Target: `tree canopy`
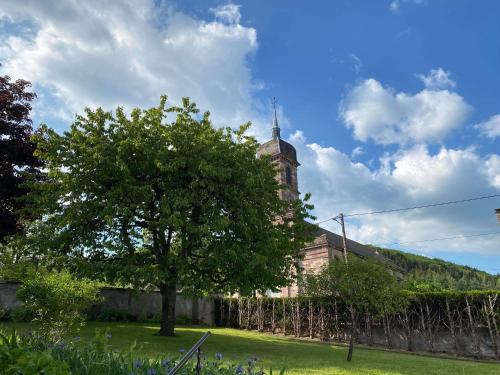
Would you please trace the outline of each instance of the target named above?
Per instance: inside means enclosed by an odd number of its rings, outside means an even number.
[[[37,138],[38,148],[37,155],[46,163],[48,181],[34,184],[30,200],[34,214],[44,218],[32,230],[29,236],[33,251],[50,252],[54,261],[60,261],[80,272],[86,271],[107,281],[143,287],[154,286],[159,288],[162,295],[162,316],[160,334],[171,335],[174,329],[176,289],[192,294],[237,292],[247,294],[288,285],[296,272],[304,242],[311,239],[312,227],[305,221],[312,206],[299,200],[290,202],[280,200],[278,196],[279,186],[275,179],[275,172],[269,158],[256,158],[258,142],[245,134],[249,123],[236,130],[213,127],[208,112],[201,115],[195,105],[185,98],[180,106],[166,107],[166,97],[162,97],[160,106],[146,110],[134,109],[129,117],[121,107],[114,113],[87,109],[84,115],[77,116],[69,131],[61,135],[44,125]],[[168,115],[174,118],[167,123]]]
[[[396,277],[390,273],[386,267],[382,264],[352,256],[347,262],[337,261],[332,262],[319,273],[306,276],[304,286],[306,294],[317,297],[339,299],[345,302],[350,312],[351,321],[350,345],[347,359],[351,360],[353,348],[359,317],[368,314],[372,316],[378,316],[393,313],[404,306],[404,299],[400,291]]]
[[[23,232],[23,219],[20,214],[20,210],[24,207],[24,202],[21,198],[26,195],[27,189],[24,184],[29,176],[40,177],[41,173],[40,168],[42,164],[39,159],[34,156],[35,145],[30,139],[32,132],[32,122],[30,118],[31,103],[36,97],[35,93],[29,91],[30,83],[21,79],[11,82],[10,76],[0,76],[0,244],[5,243],[8,237]]]

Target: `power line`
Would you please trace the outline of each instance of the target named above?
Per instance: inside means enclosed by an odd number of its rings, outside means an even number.
[[[417,209],[433,207],[462,203],[480,200],[493,198],[500,197],[500,194],[496,194],[494,195],[482,196],[478,197],[470,198],[462,200],[451,201],[429,204],[409,207],[396,209],[385,210],[366,212],[361,213],[345,214],[344,217],[364,216],[367,215],[397,212],[412,210]],[[337,217],[331,217],[331,218],[317,222],[315,224],[320,224],[334,219]]]
[[[466,235],[457,235],[455,236],[438,238],[421,240],[413,241],[397,242],[381,244],[384,245],[402,245],[410,243],[418,243],[431,242],[445,240],[461,238],[479,237],[484,236],[496,235],[500,234],[500,232],[493,232],[489,233],[485,233]]]

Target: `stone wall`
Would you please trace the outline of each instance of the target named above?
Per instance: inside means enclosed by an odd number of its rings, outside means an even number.
[[[100,310],[105,309],[115,309],[125,311],[137,317],[146,317],[160,314],[161,308],[161,296],[158,291],[146,292],[123,288],[106,287],[101,289],[101,294],[105,301],[96,309]],[[191,299],[184,296],[178,292],[176,303],[176,317],[185,317],[195,322],[210,325],[214,325],[214,303],[212,299],[208,298]],[[0,307],[6,309],[11,309],[22,304],[16,297],[16,292],[20,285],[20,282],[0,282]]]
[[[488,330],[483,327],[477,330],[477,338],[479,342],[479,353],[475,347],[471,337],[462,335],[457,338],[457,347],[455,347],[455,342],[449,331],[439,330],[435,333],[436,338],[433,343],[433,349],[429,350],[428,342],[424,334],[418,333],[413,335],[410,346],[406,337],[406,333],[402,327],[397,327],[393,330],[389,344],[387,338],[384,332],[384,328],[380,326],[372,327],[371,336],[367,336],[365,331],[358,338],[358,342],[362,344],[401,350],[417,352],[423,352],[439,354],[457,355],[461,357],[471,357],[485,359],[495,359],[495,355],[494,346],[488,333]]]
[[[22,304],[21,300],[18,300],[16,296],[16,292],[19,287],[21,283],[19,282],[0,282],[0,308],[8,309],[12,309]]]

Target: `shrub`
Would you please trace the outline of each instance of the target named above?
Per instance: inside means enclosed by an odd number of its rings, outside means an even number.
[[[10,319],[14,322],[31,322],[34,318],[33,311],[28,307],[24,305],[20,305],[10,310]]]
[[[15,332],[8,336],[0,332],[0,367],[2,375],[32,375],[39,374],[62,375],[69,375],[70,373],[68,365],[62,361],[54,357],[49,350],[27,350]]]
[[[176,318],[176,324],[181,325],[187,325],[192,324],[192,319],[187,316],[188,315],[182,315],[182,314],[177,317]]]
[[[0,308],[0,321],[11,321],[11,311],[10,309]]]
[[[95,320],[98,321],[110,321],[121,322],[119,321],[126,322],[134,322],[138,319],[132,314],[125,310],[115,309],[103,309],[96,315]]]
[[[85,279],[80,280],[73,278],[67,271],[61,272],[37,273],[25,279],[22,285],[18,290],[17,295],[24,303],[27,309],[31,311],[33,315],[32,321],[40,323],[39,331],[47,340],[57,342],[61,340],[64,335],[71,331],[79,328],[84,322],[82,311],[91,305],[98,302],[99,285],[92,281]]]
[[[42,336],[30,335],[19,337],[15,334],[8,338],[0,332],[0,336],[4,338],[0,343],[0,370],[9,369],[10,372],[1,372],[2,375],[20,374],[27,375],[43,374],[58,375],[130,375],[156,375],[165,374],[174,367],[180,357],[172,357],[152,359],[137,357],[135,343],[128,351],[121,353],[114,352],[109,344],[111,337],[107,332],[102,333],[98,332],[92,341],[84,343],[75,340],[64,343],[51,344],[46,342]],[[222,354],[218,353],[212,358],[202,357],[200,374],[207,375],[217,374],[222,375],[264,375],[265,373],[260,366],[257,358],[250,358],[244,363],[225,363]],[[183,375],[196,375],[196,361],[194,357],[178,374]],[[285,374],[283,369],[280,374]]]

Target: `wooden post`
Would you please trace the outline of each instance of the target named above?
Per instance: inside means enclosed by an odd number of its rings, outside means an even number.
[[[286,335],[286,311],[285,300],[283,297],[282,301],[283,305],[283,316],[282,333],[284,335]]]
[[[250,328],[250,321],[251,309],[251,305],[250,298],[247,298],[247,330],[251,329]]]
[[[450,309],[449,302],[448,298],[446,298],[445,302],[447,314],[449,322],[449,326],[450,332],[454,341],[455,351],[455,352],[456,357],[459,353],[459,348],[456,333],[455,327],[455,323]]]
[[[238,314],[239,312],[238,319],[238,323],[240,330],[242,327],[242,301],[240,296],[238,299]]]
[[[474,345],[475,343],[476,354],[477,358],[480,358],[480,346],[476,331],[475,326],[472,315],[472,313],[470,305],[467,294],[465,297],[466,303],[466,310],[468,315],[471,332],[473,339]]]
[[[321,340],[325,340],[324,327],[324,311],[323,304],[324,303],[320,302],[320,332]]]
[[[300,302],[298,299],[296,302],[296,336],[299,337],[300,337],[301,325],[300,306]]]
[[[309,336],[311,338],[313,338],[313,319],[312,306],[312,302],[310,298],[309,300]]]
[[[272,326],[272,332],[274,335],[276,327],[275,322],[275,298],[273,298],[272,305],[272,320],[271,324]]]
[[[492,327],[492,323],[490,322],[490,318],[489,309],[487,308],[486,301],[487,300],[483,299],[483,308],[487,324],[488,330],[494,353],[495,353],[495,357],[497,360],[499,356],[498,349],[496,343],[496,338],[493,331]],[[495,319],[495,316],[493,315],[492,319]]]
[[[342,230],[343,246],[344,259],[346,263],[348,263],[347,252],[347,241],[345,228],[344,217],[343,213],[340,213],[339,217]]]
[[[220,307],[221,313],[221,317],[220,322],[221,326],[225,326],[224,322],[225,308],[225,300],[223,296],[220,300],[221,300],[221,309]]]

